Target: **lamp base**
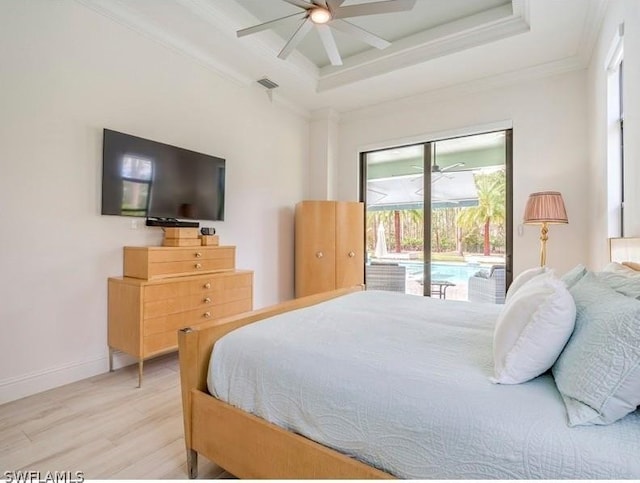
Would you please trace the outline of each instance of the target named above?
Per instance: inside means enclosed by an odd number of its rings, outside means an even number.
[[[540,242],[541,240],[540,262],[540,266],[543,267],[546,265],[546,245],[548,238],[548,226],[546,222],[543,222],[541,229]]]

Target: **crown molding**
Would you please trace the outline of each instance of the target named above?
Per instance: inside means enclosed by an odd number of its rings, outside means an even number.
[[[276,34],[271,31],[266,31],[257,36],[252,36],[241,39],[242,43],[249,47],[253,54],[259,57],[269,59],[276,65],[279,70],[285,70],[301,79],[314,85],[319,77],[319,68],[299,52],[295,51],[290,55],[286,63],[276,58],[282,47],[284,41]],[[224,34],[229,40],[237,41],[237,31],[247,25],[260,23],[260,20],[241,7],[232,2],[224,4],[227,14],[222,13],[220,8],[214,8],[214,3],[208,0],[176,0],[176,2],[189,10]]]
[[[371,117],[389,115],[407,109],[415,109],[434,102],[456,99],[462,96],[504,87],[522,82],[554,76],[585,69],[586,67],[582,59],[578,55],[569,57],[523,69],[508,72],[437,89],[406,97],[388,101],[375,105],[340,113],[340,122],[348,122],[366,119]]]
[[[292,101],[285,96],[281,95],[276,92],[271,94],[271,99],[274,104],[281,106],[289,111],[294,114],[309,121],[312,117],[311,111],[298,103]]]
[[[340,113],[332,108],[323,108],[315,110],[310,112],[310,118],[312,121],[325,120],[337,123],[340,121]]]
[[[239,86],[247,87],[254,79],[219,61],[211,55],[195,45],[168,33],[165,29],[145,19],[133,12],[120,0],[75,0],[75,1],[108,18],[174,51],[187,56],[213,71],[221,77]]]
[[[320,70],[320,78],[317,85],[317,92],[323,92],[386,73],[425,62],[429,60],[529,31],[528,14],[528,0],[519,0],[515,9],[514,4],[498,7],[442,25],[394,42],[391,46],[383,51],[369,51],[347,58],[342,67],[326,66]]]
[[[212,55],[192,44],[170,34],[165,30],[127,8],[121,0],[74,0],[78,3],[109,19],[134,31],[139,34],[197,62],[224,79],[237,86],[245,88],[253,85],[257,79],[245,74],[225,63],[219,61]],[[235,29],[231,20],[216,10],[205,0],[177,0],[177,3],[199,15],[206,21],[213,25],[226,36],[235,38]],[[307,81],[316,82],[318,74],[317,68],[301,55],[296,53],[293,64],[287,65],[290,70],[298,75],[302,72]],[[270,101],[305,119],[310,119],[310,111],[277,92],[271,94]],[[275,58],[276,50],[264,42],[255,42],[258,55],[262,55]]]

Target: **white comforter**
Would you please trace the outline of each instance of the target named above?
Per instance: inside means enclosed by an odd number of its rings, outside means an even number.
[[[295,311],[238,329],[217,342],[210,365],[208,383],[210,392],[226,402],[399,477],[448,479],[575,478],[640,478],[640,415],[637,411],[611,426],[567,427],[564,406],[550,374],[517,386],[494,385],[488,380],[492,373],[492,332],[500,306],[433,299],[388,292],[368,291],[354,294],[302,310]]]

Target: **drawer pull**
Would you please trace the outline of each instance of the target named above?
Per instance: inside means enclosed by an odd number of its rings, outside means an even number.
[[[352,258],[356,255],[355,254],[353,251],[350,251],[348,254],[349,257]]]
[[[209,297],[205,297],[207,298],[204,298],[203,302],[205,303],[209,303],[211,302],[211,298]]]
[[[205,318],[209,318],[211,317],[211,313],[207,311],[208,312],[206,312],[203,314]]]
[[[320,259],[321,258],[325,255],[322,254],[324,253],[320,251],[316,253],[316,257]]]
[[[211,287],[211,286],[210,282],[206,282],[208,283],[205,283],[203,287],[206,289],[212,288]]]
[[[196,269],[198,269],[202,268],[202,264],[201,263],[197,263],[194,265]]]
[[[198,258],[202,257],[202,253],[198,252],[196,252],[195,255],[196,258]]]

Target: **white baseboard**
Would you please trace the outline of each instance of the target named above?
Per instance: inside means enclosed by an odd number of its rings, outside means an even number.
[[[0,381],[0,404],[6,403],[64,385],[104,373],[108,371],[108,357],[102,356],[97,358],[69,363],[24,375],[13,377]],[[114,370],[122,367],[137,363],[137,359],[117,351],[114,355]]]

